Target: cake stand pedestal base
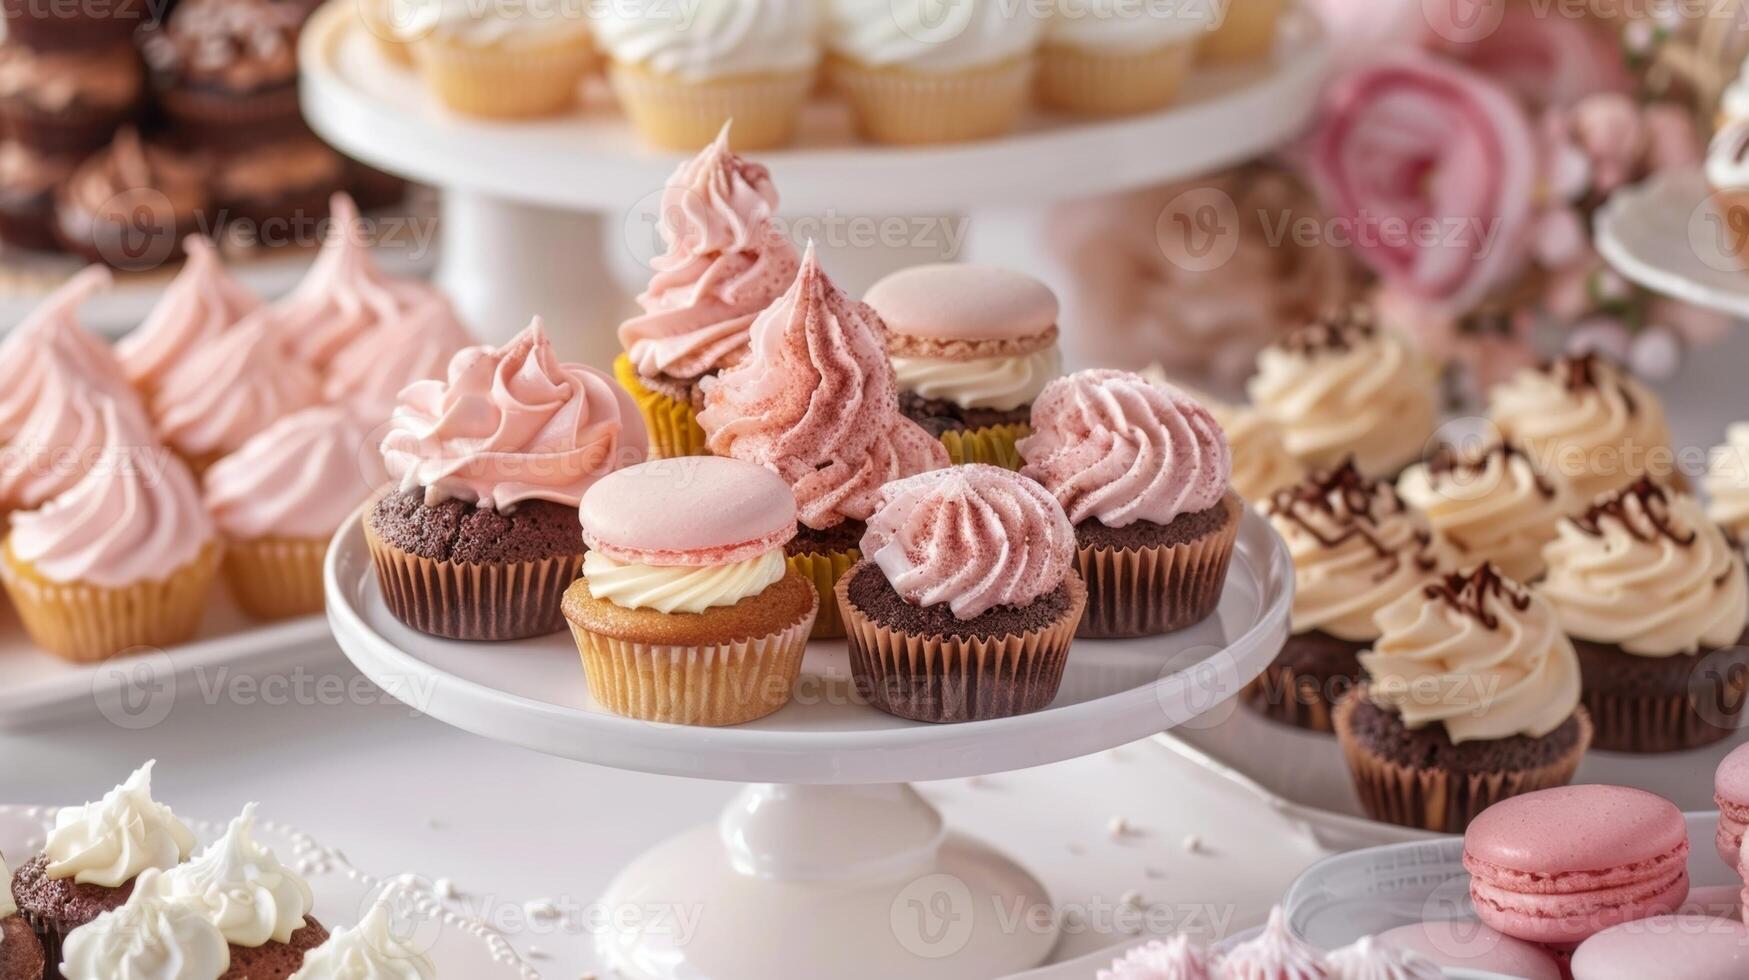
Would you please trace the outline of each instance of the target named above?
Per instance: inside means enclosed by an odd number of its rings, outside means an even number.
[[[604,964],[631,980],[765,980],[780,976],[831,977],[835,980],[938,980],[1007,975],[1040,965],[1058,940],[1059,924],[1048,894],[1038,881],[1015,862],[977,841],[947,831],[936,809],[907,785],[852,786],[755,784],[742,791],[715,823],[675,837],[636,859],[612,883],[602,901],[603,920],[596,944]]]

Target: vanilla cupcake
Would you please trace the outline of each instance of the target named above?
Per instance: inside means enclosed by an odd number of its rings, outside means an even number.
[[[811,92],[820,56],[817,0],[709,0],[684,8],[658,0],[634,0],[610,6],[595,23],[597,40],[609,59],[609,78],[623,108],[646,140],[662,148],[693,151],[710,143],[731,118],[734,122],[737,145],[744,150],[782,146],[790,141],[802,106]]]
[[[397,36],[408,44],[424,81],[442,104],[456,112],[479,117],[510,119],[558,115],[576,106],[582,81],[597,62],[585,12],[561,0],[520,0],[516,3],[482,4],[472,0],[422,0],[417,11],[396,26]]]
[[[1580,505],[1563,480],[1545,475],[1530,457],[1510,442],[1497,442],[1476,450],[1443,445],[1424,463],[1410,467],[1399,480],[1397,488],[1403,499],[1426,515],[1438,535],[1452,549],[1455,562],[1460,568],[1490,562],[1512,581],[1533,584],[1544,573],[1543,547],[1556,538],[1556,524]]]
[[[1268,56],[1273,50],[1279,22],[1286,8],[1286,0],[1212,0],[1216,21],[1214,27],[1201,41],[1198,51],[1201,60],[1215,62],[1250,60]]]
[[[1376,325],[1366,309],[1357,308],[1296,329],[1259,353],[1258,372],[1247,386],[1252,403],[1281,427],[1287,449],[1308,468],[1331,468],[1350,458],[1368,476],[1392,479],[1421,456],[1438,423],[1437,368],[1401,334]]]
[[[1041,103],[1052,108],[1089,115],[1118,115],[1151,111],[1172,104],[1190,71],[1200,43],[1214,25],[1216,9],[1209,3],[1136,4],[1123,0],[1077,0],[1054,5],[1044,25],[1038,64],[1037,92]]]
[[[1726,443],[1712,451],[1704,486],[1710,499],[1708,515],[1716,523],[1735,535],[1740,543],[1749,541],[1749,423],[1736,423],[1729,428]]]
[[[991,0],[967,0],[944,11],[930,0],[825,0],[827,77],[852,103],[862,134],[876,142],[899,144],[938,143],[989,138],[1011,131],[1025,108],[1032,83],[1042,23],[1030,7]]]
[[[187,258],[183,266],[140,325],[121,338],[115,345],[115,353],[128,379],[143,395],[149,395],[175,365],[262,306],[261,298],[235,279],[225,268],[215,246],[206,239],[194,235],[183,243]]]
[[[315,374],[299,362],[283,355],[278,331],[268,318],[256,316],[217,336],[191,352],[164,375],[148,406],[160,436],[199,474],[223,456],[239,449],[249,438],[285,416],[318,402],[319,384]]]

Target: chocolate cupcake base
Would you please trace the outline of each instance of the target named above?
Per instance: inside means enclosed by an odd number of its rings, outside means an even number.
[[[1335,706],[1359,684],[1364,676],[1358,655],[1370,647],[1370,643],[1343,639],[1318,630],[1291,635],[1281,652],[1268,668],[1241,693],[1241,700],[1248,708],[1270,720],[1297,728],[1324,733],[1334,733],[1333,713]]]
[[[1223,590],[1245,505],[1230,491],[1215,508],[1180,516],[1165,526],[1142,520],[1123,528],[1110,528],[1092,519],[1077,525],[1077,569],[1087,587],[1089,605],[1078,634],[1084,638],[1115,638],[1157,635],[1182,629],[1202,621],[1216,609]]]
[[[0,978],[26,978],[36,980],[44,976],[47,962],[42,945],[25,919],[19,914],[0,919]]]
[[[1594,748],[1606,751],[1648,754],[1688,750],[1714,744],[1733,735],[1738,729],[1749,693],[1749,635],[1747,631],[1737,646],[1690,655],[1650,657],[1631,654],[1616,646],[1574,638],[1583,680],[1582,701],[1597,727]]]
[[[13,895],[21,916],[40,942],[47,967],[45,977],[58,978],[62,944],[71,931],[124,904],[134,889],[131,880],[116,888],[78,883],[70,878],[48,878],[46,856],[38,855],[16,869],[12,883]]]
[[[329,936],[328,931],[312,917],[305,917],[306,925],[292,933],[287,943],[270,942],[258,947],[229,946],[230,967],[218,980],[286,980],[300,969],[306,954],[322,944]]]

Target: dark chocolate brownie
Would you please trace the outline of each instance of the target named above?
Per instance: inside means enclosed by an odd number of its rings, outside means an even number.
[[[851,602],[874,622],[912,634],[966,637],[1016,635],[1045,627],[1060,619],[1071,603],[1065,584],[1024,607],[999,606],[969,620],[959,620],[947,605],[923,607],[911,604],[899,595],[875,566],[867,564],[854,571],[847,593]]]
[[[1233,517],[1223,502],[1199,512],[1183,514],[1164,525],[1146,521],[1137,521],[1123,528],[1111,528],[1091,518],[1076,525],[1077,542],[1080,546],[1115,550],[1171,547],[1196,541],[1222,530]]]
[[[14,915],[0,921],[0,980],[39,980],[44,976],[46,959],[42,945],[22,916]]]
[[[301,967],[306,953],[320,945],[328,938],[329,932],[312,917],[306,917],[306,925],[292,934],[288,943],[271,942],[259,947],[230,946],[231,966],[218,980],[286,980]]]
[[[413,555],[433,560],[469,563],[512,563],[583,554],[584,548],[577,508],[547,501],[527,500],[502,513],[454,499],[427,506],[419,489],[384,495],[370,514],[373,529],[385,541]]]
[[[1460,775],[1523,771],[1549,766],[1568,756],[1579,742],[1582,730],[1577,713],[1541,739],[1519,736],[1495,740],[1469,741],[1454,745],[1443,725],[1431,724],[1415,731],[1406,728],[1399,714],[1378,706],[1364,697],[1356,703],[1351,723],[1353,737],[1372,754],[1411,769],[1436,769]]]
[[[1679,751],[1716,743],[1736,732],[1749,697],[1749,635],[1747,631],[1735,646],[1689,656],[1649,657],[1630,654],[1617,646],[1573,638],[1582,674],[1583,700],[1597,727],[1594,749],[1642,753]]]
[[[1030,422],[1031,406],[1027,404],[1010,410],[964,408],[951,401],[926,398],[913,392],[901,392],[899,400],[901,413],[937,437],[946,432],[983,428],[1001,425],[1023,425]]]
[[[797,533],[785,546],[785,555],[822,554],[860,549],[860,541],[867,527],[862,521],[846,520],[835,526],[824,530],[817,530],[801,524],[797,524]]]

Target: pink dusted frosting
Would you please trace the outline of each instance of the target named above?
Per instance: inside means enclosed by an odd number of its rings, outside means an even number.
[[[1166,525],[1179,516],[1215,508],[1227,491],[1232,459],[1225,435],[1206,408],[1173,387],[1153,384],[1137,374],[1105,369],[1080,372],[1050,383],[1033,403],[1031,423],[1033,434],[1016,444],[1026,464],[1021,472],[1039,481],[1057,497],[1075,524],[1092,518],[1113,529],[1141,521]]]
[[[927,472],[882,487],[880,508],[870,517],[861,544],[862,554],[877,565],[898,594],[912,604],[924,606],[948,605],[957,618],[967,621],[997,606],[1025,606],[1059,587],[1069,572],[1075,551],[1075,533],[1058,503],[1037,483],[998,467],[976,464]]]
[[[12,440],[42,400],[42,383],[49,370],[47,363],[52,351],[64,356],[78,373],[103,390],[110,391],[125,404],[138,404],[109,345],[83,328],[77,320],[77,309],[90,297],[109,288],[114,279],[108,270],[94,265],[78,273],[49,296],[0,343],[0,437],[0,441]]]
[[[44,361],[38,390],[42,399],[0,455],[0,509],[34,509],[70,488],[102,453],[108,436],[103,424],[103,407],[110,404],[149,431],[149,424],[129,390],[85,377],[62,349],[51,347]]]
[[[419,381],[404,390],[381,449],[390,475],[404,491],[423,487],[428,502],[456,498],[485,508],[502,509],[533,498],[575,506],[594,481],[621,467],[645,461],[648,440],[636,405],[608,376],[585,365],[560,363],[538,319],[503,348],[480,346],[463,349],[450,362],[446,380]]]
[[[115,351],[129,382],[146,391],[155,387],[176,363],[263,305],[261,299],[227,272],[214,245],[202,236],[190,236],[185,240],[186,262],[143,322],[116,343]]]
[[[232,452],[254,435],[286,415],[316,403],[319,399],[318,379],[306,366],[283,355],[273,321],[258,313],[189,353],[167,373],[153,394],[149,408],[162,438],[185,456],[199,457]]]
[[[1211,959],[1207,952],[1182,934],[1165,941],[1153,941],[1131,949],[1124,955],[1114,960],[1109,968],[1099,970],[1095,980],[1212,980]]]
[[[403,388],[417,381],[443,378],[453,355],[474,343],[458,320],[450,303],[440,296],[434,296],[393,318],[385,321],[337,353],[327,367],[323,382],[323,397],[328,401],[351,403],[362,416],[375,422],[388,419]]]
[[[284,538],[329,538],[388,476],[374,448],[368,445],[372,433],[355,414],[336,406],[315,406],[288,415],[249,439],[241,448],[212,465],[203,477],[206,503],[220,531],[229,539]]]
[[[1287,927],[1283,910],[1278,906],[1272,909],[1266,928],[1257,937],[1234,948],[1220,959],[1220,976],[1225,980],[1327,980],[1329,975],[1323,966],[1320,952],[1293,936]]]
[[[794,283],[752,326],[750,356],[741,364],[705,381],[705,409],[698,415],[712,453],[761,464],[778,472],[794,489],[801,523],[823,530],[849,519],[864,520],[879,503],[882,483],[949,465],[945,448],[898,412],[896,384],[885,351],[884,329],[870,308],[851,300],[824,275],[810,245]]]
[[[101,424],[106,434],[103,452],[70,488],[37,510],[14,513],[8,545],[15,556],[32,564],[37,572],[54,582],[80,582],[104,588],[122,588],[142,581],[162,579],[196,559],[204,547],[215,539],[213,525],[190,473],[180,459],[156,442],[142,420],[108,400],[101,408]]]
[[[727,124],[717,140],[671,175],[661,201],[660,229],[669,251],[653,260],[655,274],[639,301],[645,313],[624,322],[618,336],[636,370],[642,375],[690,379],[731,367],[746,354],[749,328],[758,314],[784,293],[796,276],[799,260],[795,247],[775,228],[772,220],[779,199],[767,169],[729,151]]]

